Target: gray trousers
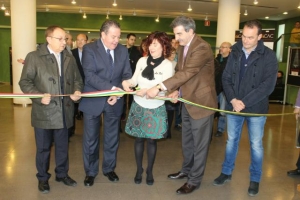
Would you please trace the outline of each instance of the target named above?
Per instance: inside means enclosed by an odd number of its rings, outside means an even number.
[[[188,179],[187,183],[199,187],[201,183],[204,173],[210,143],[211,139],[213,120],[213,114],[207,117],[199,119],[193,119],[189,114],[184,103],[182,106],[182,148],[184,160],[183,161],[182,168],[181,172],[188,174]]]

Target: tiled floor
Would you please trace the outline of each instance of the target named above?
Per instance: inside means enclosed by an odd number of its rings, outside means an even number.
[[[297,191],[297,186],[300,182],[300,177],[290,177],[285,174],[287,170],[294,169],[299,150],[295,149],[295,120],[293,115],[281,117],[269,117],[266,124],[264,142],[265,154],[262,179],[259,194],[255,197],[249,197],[247,191],[249,184],[249,146],[246,128],[244,128],[232,181],[218,187],[212,185],[213,180],[219,175],[224,157],[224,153],[226,142],[226,134],[219,138],[213,137],[210,148],[205,174],[200,189],[188,195],[177,195],[175,191],[184,184],[185,180],[171,180],[167,178],[168,174],[180,170],[182,160],[181,147],[181,133],[176,130],[172,132],[172,139],[159,141],[154,173],[155,182],[153,186],[146,185],[144,179],[141,185],[134,184],[133,179],[136,170],[133,149],[134,139],[123,133],[121,135],[116,171],[120,178],[119,183],[112,183],[100,173],[96,178],[94,186],[88,188],[84,187],[83,182],[85,175],[83,168],[82,153],[82,121],[76,121],[77,125],[76,133],[71,139],[69,148],[70,166],[69,175],[79,183],[76,187],[69,187],[55,181],[53,153],[51,159],[50,172],[52,176],[49,182],[52,190],[47,194],[42,194],[38,191],[35,165],[35,144],[33,130],[30,123],[30,117],[31,107],[24,107],[17,105],[13,105],[11,99],[0,99],[0,168],[0,200],[18,200],[57,199],[71,200],[84,199],[88,200],[99,199],[116,199],[133,200],[137,199],[150,200],[196,199],[207,200],[241,200],[248,199],[277,200],[300,199],[300,191]],[[270,104],[270,113],[289,113],[293,111],[292,106],[285,106],[278,104]],[[10,92],[10,87],[6,85],[0,85],[0,92]],[[144,161],[146,168],[146,154]],[[100,154],[102,160],[102,148]]]

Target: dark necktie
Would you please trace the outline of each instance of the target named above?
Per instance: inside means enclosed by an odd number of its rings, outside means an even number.
[[[110,53],[110,49],[107,49],[107,52],[109,60],[109,65],[110,63],[109,70],[111,76],[112,74],[114,65],[113,60],[113,59]]]

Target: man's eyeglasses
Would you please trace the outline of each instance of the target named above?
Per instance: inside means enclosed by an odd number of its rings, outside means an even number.
[[[69,38],[59,38],[52,36],[47,36],[53,38],[54,38],[60,41],[61,42],[65,41],[66,43],[68,39]]]

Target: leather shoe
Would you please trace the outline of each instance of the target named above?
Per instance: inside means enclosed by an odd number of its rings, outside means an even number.
[[[45,194],[49,192],[50,191],[50,187],[48,183],[48,181],[39,181],[38,186],[39,191]]]
[[[108,177],[109,180],[113,182],[119,181],[119,177],[117,175],[114,171],[110,171],[112,172],[105,173],[104,176]]]
[[[259,190],[259,183],[258,182],[250,181],[250,185],[248,189],[248,195],[251,196],[256,196],[258,194]]]
[[[86,176],[84,181],[84,185],[87,187],[93,186],[95,177],[91,176]]]
[[[188,194],[192,192],[196,189],[198,189],[198,188],[197,186],[186,183],[176,191],[178,195],[179,194]]]
[[[181,179],[189,177],[186,175],[188,174],[183,173],[179,171],[179,172],[171,174],[168,175],[168,178],[175,179]]]
[[[55,181],[56,180],[58,182],[63,182],[65,185],[70,186],[76,186],[77,184],[77,182],[67,175],[66,177],[61,177],[63,178],[56,177]]]
[[[300,175],[300,169],[294,169],[296,170],[291,170],[287,172],[287,175]]]

